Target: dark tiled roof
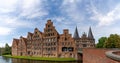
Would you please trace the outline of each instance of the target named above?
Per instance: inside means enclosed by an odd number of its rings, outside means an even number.
[[[76,27],[73,38],[75,39],[79,39],[80,38],[78,32],[77,27]]]
[[[88,36],[89,39],[94,39],[91,28],[90,26]]]

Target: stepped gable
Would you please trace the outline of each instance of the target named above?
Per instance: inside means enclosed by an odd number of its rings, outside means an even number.
[[[27,33],[31,36],[33,36],[33,33],[29,32]]]
[[[15,42],[17,46],[19,42],[19,39],[14,38],[13,41],[14,42]]]

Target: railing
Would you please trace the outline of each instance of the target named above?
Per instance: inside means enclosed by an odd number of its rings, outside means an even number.
[[[115,50],[117,51],[109,51],[105,52],[105,53],[107,57],[117,61],[120,61],[120,55],[114,54],[116,52],[120,52],[120,50]]]

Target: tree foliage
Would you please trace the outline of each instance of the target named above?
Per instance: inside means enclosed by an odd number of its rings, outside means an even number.
[[[4,53],[4,55],[7,54],[11,54],[11,48],[6,42],[5,46],[3,55]]]
[[[104,47],[109,48],[120,48],[120,36],[116,34],[111,34],[110,37],[109,36],[104,45]]]
[[[107,40],[107,37],[101,37],[98,41],[100,42],[98,42],[96,47],[99,48],[103,48],[104,46],[105,41]]]
[[[98,48],[120,48],[120,36],[116,34],[112,34],[108,37],[101,37],[98,41],[97,45],[95,46]]]

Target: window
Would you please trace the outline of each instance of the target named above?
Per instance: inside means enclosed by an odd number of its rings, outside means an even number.
[[[63,52],[67,51],[67,47],[62,47],[62,52]]]
[[[69,47],[68,49],[71,53],[73,51],[73,47]]]
[[[56,45],[55,41],[54,44],[55,45]]]
[[[68,45],[70,45],[70,42],[68,42]]]
[[[50,51],[50,48],[48,48],[48,51]]]
[[[50,36],[50,34],[47,35]]]
[[[55,51],[56,49],[54,46],[53,50]]]
[[[94,45],[90,45],[90,47],[94,47]]]
[[[48,43],[49,42],[52,40],[48,39]]]
[[[85,44],[83,44],[83,47],[87,47],[87,45]]]
[[[47,26],[50,27],[50,25]]]
[[[30,53],[30,51],[28,51],[28,56]]]
[[[62,45],[64,45],[64,42],[62,42]]]
[[[66,36],[65,38],[65,42],[67,40]]]

